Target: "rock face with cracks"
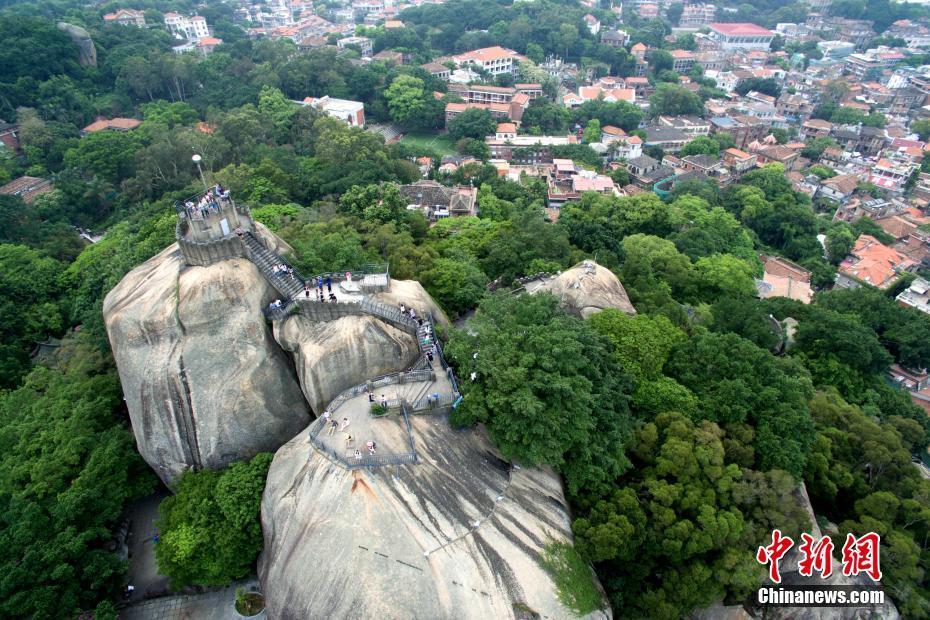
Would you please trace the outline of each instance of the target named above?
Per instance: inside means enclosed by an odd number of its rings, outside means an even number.
[[[319,322],[297,314],[276,323],[274,327],[275,338],[284,350],[292,353],[302,389],[307,400],[316,413],[320,414],[329,402],[343,390],[383,374],[402,371],[414,363],[419,354],[417,342],[413,336],[372,316],[347,316],[334,321]],[[418,282],[392,280],[390,290],[373,296],[375,300],[393,306],[403,303],[421,313],[432,312],[436,324],[448,326],[448,320],[439,308]]]
[[[148,464],[169,485],[187,469],[220,467],[263,451],[274,451],[307,424],[311,418],[290,359],[274,340],[260,310],[278,295],[249,260],[242,258],[226,260],[207,267],[187,267],[175,244],[130,272],[104,299],[104,318],[139,450]],[[261,231],[266,240],[275,241],[267,231]]]
[[[530,293],[549,292],[559,298],[561,306],[571,314],[585,318],[606,308],[614,308],[630,314],[636,313],[623,286],[615,274],[608,269],[591,261],[586,261],[556,276],[530,282],[525,285],[526,291]]]
[[[346,470],[314,450],[303,433],[276,452],[262,500],[262,526],[266,544],[259,560],[259,572],[270,618],[292,620],[311,618],[527,618],[531,617],[568,618],[576,616],[559,602],[552,578],[539,564],[540,552],[548,542],[571,539],[569,516],[559,477],[547,469],[513,469],[500,458],[482,430],[453,431],[445,416],[413,416],[411,421],[420,463],[373,470]],[[591,618],[609,618],[609,610],[590,613]]]

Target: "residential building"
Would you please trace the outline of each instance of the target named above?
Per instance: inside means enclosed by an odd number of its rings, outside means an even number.
[[[408,203],[407,208],[411,210],[422,210],[429,220],[433,221],[447,217],[470,216],[477,215],[476,203],[477,193],[477,188],[468,186],[460,186],[448,187],[431,180],[421,180],[412,184],[399,186],[398,190]]]
[[[668,115],[659,115],[656,120],[656,124],[660,127],[667,127],[677,129],[691,136],[706,136],[710,134],[710,123],[707,121],[697,116],[689,115],[672,116]]]
[[[37,197],[54,189],[50,180],[27,176],[22,176],[0,187],[0,195],[7,195],[19,197],[27,204],[31,204]]]
[[[587,28],[592,36],[597,36],[601,29],[601,22],[594,16],[589,13],[583,16],[583,20]]]
[[[920,166],[912,161],[897,161],[884,158],[880,158],[869,170],[868,180],[880,188],[889,192],[900,193],[904,191],[904,186],[910,176]]]
[[[526,59],[515,51],[498,46],[493,46],[463,53],[452,57],[453,62],[459,67],[473,65],[480,68],[494,76],[508,73],[516,75],[519,63]]]
[[[720,49],[725,51],[746,50],[768,50],[775,33],[767,29],[752,23],[709,23],[710,37]]]
[[[104,22],[130,26],[141,27],[145,27],[145,19],[143,11],[130,9],[119,9],[112,13],[105,14],[103,17]]]
[[[542,97],[545,95],[542,84],[536,83],[518,83],[513,86],[518,94],[525,94],[531,99]]]
[[[859,176],[852,174],[845,174],[836,176],[822,181],[817,195],[824,198],[839,204],[845,204],[855,191],[859,182]]]
[[[608,158],[612,160],[619,159],[630,160],[641,156],[643,143],[642,139],[638,136],[629,136],[622,129],[608,125],[601,128],[601,143],[607,146]]]
[[[760,165],[764,165],[770,163],[781,163],[787,172],[793,170],[798,166],[799,152],[783,145],[772,145],[770,146],[763,146],[755,150],[750,147],[750,151],[756,155]]]
[[[210,36],[210,32],[205,18],[198,15],[194,15],[189,17],[173,12],[164,13],[164,22],[167,29],[178,39],[197,40]]]
[[[629,103],[635,103],[635,90],[630,88],[617,88],[607,89],[600,86],[583,86],[579,88],[577,93],[569,93],[563,97],[563,104],[571,108],[577,107],[588,101],[592,101],[602,97],[605,102],[612,103],[620,101],[625,101]]]
[[[602,44],[614,47],[624,47],[629,39],[629,34],[621,30],[607,29],[601,31],[600,38]]]
[[[930,415],[930,376],[925,369],[918,370],[908,369],[896,364],[892,364],[889,368],[886,373],[887,378],[894,384],[908,391],[912,402]]]
[[[857,288],[863,284],[867,284],[882,289],[886,289],[893,285],[901,274],[912,269],[916,266],[914,261],[894,249],[882,244],[872,236],[863,234],[859,236],[851,253],[839,266],[835,285],[846,288]]]
[[[382,50],[372,56],[372,60],[375,61],[387,63],[392,63],[399,66],[405,64],[405,58],[403,53],[395,50]]]
[[[514,139],[517,135],[517,128],[516,124],[507,122],[509,123],[498,123],[495,136],[495,140],[500,141],[505,141]]]
[[[900,293],[896,298],[897,303],[902,306],[914,308],[930,315],[930,282],[923,278],[918,277],[911,283],[909,287]]]
[[[99,118],[95,121],[82,129],[80,134],[85,135],[89,133],[106,130],[119,131],[128,131],[136,128],[142,123],[137,119],[116,117],[118,118],[108,119]]]
[[[681,150],[685,144],[693,140],[695,136],[677,128],[669,127],[650,126],[645,128],[646,136],[644,143],[646,147],[657,147],[668,153],[675,153]]]
[[[305,106],[309,106],[321,111],[327,115],[337,118],[351,127],[362,127],[365,125],[364,104],[361,102],[341,99],[326,96],[319,98],[306,97],[300,104]]]
[[[708,121],[712,135],[721,134],[729,135],[737,148],[744,149],[753,142],[761,140],[766,134],[768,129],[762,120],[754,117],[743,115],[731,115],[733,116],[713,117]]]
[[[706,177],[719,177],[724,171],[724,165],[721,158],[710,155],[702,154],[691,155],[681,158],[680,163],[680,167],[687,172],[694,171],[703,173]]]
[[[801,124],[801,133],[804,138],[828,137],[834,125],[828,121],[821,119],[810,119]]]
[[[337,40],[337,46],[341,49],[345,49],[350,46],[353,46],[358,48],[363,57],[369,57],[372,55],[373,47],[372,41],[368,37],[356,36],[352,36]]]
[[[906,57],[900,52],[893,50],[879,48],[860,53],[851,54],[845,59],[844,70],[859,80],[865,80],[877,75],[885,69],[892,68],[902,61]]]
[[[628,160],[626,166],[629,173],[634,184],[647,190],[651,190],[656,183],[674,175],[674,169],[661,163],[653,158],[645,155]]]
[[[908,47],[917,48],[930,47],[930,29],[922,25],[903,18],[894,22],[883,34],[884,36],[898,38],[902,39],[906,42]]]
[[[445,108],[445,120],[446,126],[454,118],[460,114],[471,108],[485,109],[490,113],[492,117],[498,120],[502,120],[511,119],[511,105],[506,103],[492,103],[488,104],[476,103],[468,103],[448,102]]]
[[[440,63],[436,62],[431,62],[422,65],[419,67],[428,73],[444,81],[448,81],[451,75],[451,69]]]
[[[811,302],[813,295],[810,271],[782,257],[761,255],[760,259],[764,267],[764,274],[762,280],[756,282],[759,298],[782,297],[796,300],[806,304]]]
[[[20,146],[18,137],[19,125],[8,123],[0,119],[0,145],[15,153],[19,150]]]
[[[696,3],[692,4],[684,4],[681,17],[678,24],[682,28],[699,28],[708,25],[713,22],[716,16],[716,8],[715,4]]]
[[[670,51],[673,61],[673,71],[681,74],[688,73],[694,65],[696,61],[696,54],[690,51],[678,49]]]
[[[752,169],[756,166],[757,160],[754,156],[741,150],[734,148],[728,148],[722,154],[722,160],[724,165],[736,174],[742,174]]]
[[[534,165],[552,163],[553,159],[551,153],[550,147],[578,143],[578,139],[574,136],[531,136],[527,135],[517,136],[503,140],[498,140],[496,136],[487,136],[485,141],[489,148],[493,159],[497,159],[514,162],[519,164]]]
[[[809,118],[813,110],[813,105],[809,97],[799,94],[794,94],[782,93],[776,101],[775,105],[777,113],[783,116],[788,117],[792,120],[799,121]]]

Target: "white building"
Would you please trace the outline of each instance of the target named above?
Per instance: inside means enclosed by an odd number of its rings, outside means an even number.
[[[515,51],[498,46],[493,46],[463,53],[452,57],[453,62],[459,67],[468,66],[477,66],[494,76],[509,73],[515,75],[517,74],[519,62],[526,59]]]
[[[106,23],[114,23],[139,27],[145,27],[145,20],[143,11],[130,9],[120,9],[112,13],[105,14],[103,18]]]
[[[352,45],[358,47],[363,57],[368,57],[372,56],[373,46],[372,42],[370,38],[359,36],[350,36],[337,40],[337,45],[340,49],[344,49],[348,46]]]
[[[744,50],[768,50],[775,35],[773,31],[751,23],[713,23],[709,25],[711,39],[715,41],[720,49],[725,51]]]
[[[167,29],[177,38],[191,40],[199,40],[210,36],[210,32],[205,18],[201,16],[196,15],[189,17],[173,12],[164,13],[164,22]]]
[[[365,126],[364,105],[362,102],[333,98],[327,96],[320,98],[306,97],[300,104],[306,106],[310,106],[323,112],[329,116],[337,118],[350,126],[361,127]]]

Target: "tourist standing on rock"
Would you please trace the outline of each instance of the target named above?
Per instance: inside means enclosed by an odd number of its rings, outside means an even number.
[[[368,393],[368,399],[371,403],[375,402],[375,399],[373,393],[369,392]]]
[[[317,276],[317,288],[322,292],[323,283],[323,279],[322,276]]]
[[[386,409],[388,405],[386,398],[384,394],[382,394],[381,397],[381,406]]]
[[[351,434],[347,433],[346,433],[344,438],[346,445],[346,447],[350,447],[354,440],[353,436]]]
[[[354,455],[355,459],[357,460],[361,459],[362,454],[361,453],[358,449],[356,449]]]
[[[375,453],[375,444],[373,441],[369,440],[366,444],[366,446],[368,450],[370,455],[374,455]]]
[[[410,308],[409,313],[409,314],[412,319],[416,319],[416,311],[412,308]]]
[[[327,287],[327,292],[331,293],[332,291],[331,283],[331,279],[332,278],[328,277],[325,279],[326,289]]]
[[[342,424],[340,430],[344,430],[350,425],[350,421],[347,417],[343,417]]]
[[[329,423],[331,420],[331,414],[329,410],[324,410],[323,414],[322,415],[323,418],[325,423]]]
[[[401,313],[406,314],[407,314],[407,309],[404,303],[400,303],[399,305]]]
[[[338,423],[334,418],[330,423],[329,435],[331,436],[334,434],[338,427]]]

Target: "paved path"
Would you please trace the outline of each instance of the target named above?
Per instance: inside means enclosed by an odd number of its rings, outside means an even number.
[[[147,600],[122,609],[120,613],[121,620],[233,620],[241,617],[234,610],[235,595],[237,586],[257,589],[257,581],[252,580],[202,594],[170,596]]]
[[[158,507],[160,502],[171,493],[162,487],[155,493],[132,503],[128,509],[130,522],[129,541],[129,566],[127,579],[135,588],[131,601],[167,594],[169,587],[168,578],[157,571],[154,549],[153,537],[158,516]]]

